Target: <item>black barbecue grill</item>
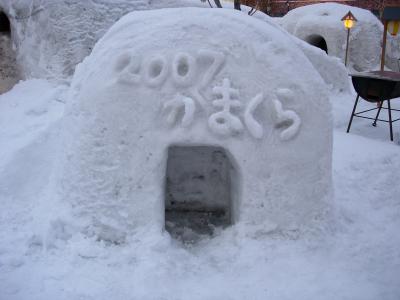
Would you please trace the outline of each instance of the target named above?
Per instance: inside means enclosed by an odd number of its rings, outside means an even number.
[[[393,128],[392,124],[400,119],[400,118],[393,120],[392,117],[392,111],[400,111],[400,110],[391,108],[390,100],[400,97],[400,72],[382,71],[370,71],[372,72],[367,72],[352,74],[351,73],[353,85],[357,93],[357,96],[349,122],[347,132],[349,132],[354,117],[374,120],[372,125],[376,126],[377,121],[389,123],[391,141],[393,141]],[[377,103],[377,107],[359,112],[356,112],[356,108],[358,103],[359,97],[360,97],[369,102]],[[379,119],[379,116],[382,109],[387,110],[388,112],[388,120]],[[375,119],[364,115],[365,113],[376,110],[377,112]],[[387,100],[387,107],[383,107],[383,102]]]

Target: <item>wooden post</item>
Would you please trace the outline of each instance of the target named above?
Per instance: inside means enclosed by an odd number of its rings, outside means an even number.
[[[345,66],[347,66],[348,55],[349,41],[350,32],[350,28],[348,28],[347,33],[347,38],[346,47],[345,62]]]
[[[383,42],[382,46],[381,63],[381,71],[384,71],[385,61],[386,44],[387,38],[387,31],[388,21],[386,20],[385,19],[384,26]]]
[[[241,10],[241,1],[239,0],[234,0],[234,9],[239,10]]]

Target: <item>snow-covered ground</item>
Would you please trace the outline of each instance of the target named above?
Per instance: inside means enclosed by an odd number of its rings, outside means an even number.
[[[266,233],[262,226],[248,225],[253,230],[236,225],[216,233],[213,238],[204,238],[196,244],[183,244],[161,231],[159,224],[135,228],[123,239],[108,239],[82,231],[78,222],[68,213],[70,204],[61,202],[55,180],[60,172],[60,153],[64,154],[62,133],[67,127],[64,118],[68,101],[74,97],[67,80],[63,83],[39,79],[33,79],[20,82],[0,98],[0,300],[51,299],[145,299],[202,299],[341,299],[362,300],[375,299],[396,300],[400,298],[400,186],[400,122],[395,124],[395,142],[390,142],[387,124],[379,123],[377,128],[371,126],[371,121],[355,118],[350,135],[344,132],[356,96],[345,88],[347,77],[340,64],[318,54],[298,41],[299,46],[330,88],[329,100],[332,105],[334,119],[333,148],[334,213],[332,219],[322,220],[305,232],[296,230],[278,231],[272,229]],[[296,82],[306,81],[318,74],[305,72],[303,78],[296,78]],[[277,60],[280,53],[292,58],[279,48],[271,60]],[[291,47],[290,38],[285,36],[280,41]],[[95,67],[103,70],[103,65],[91,57]],[[74,84],[85,83],[85,78],[77,76]],[[370,103],[362,101],[358,108],[371,107]],[[393,107],[400,108],[400,99],[393,101]],[[260,27],[254,22],[253,31]]]
[[[345,130],[355,95],[331,95],[335,120],[333,161],[336,217],[329,236],[294,236],[224,234],[191,247],[184,247],[164,233],[162,237],[150,227],[146,232],[138,232],[123,245],[109,245],[84,236],[62,220],[52,220],[52,213],[63,208],[54,204],[48,179],[55,168],[54,159],[59,142],[59,122],[62,118],[67,87],[42,80],[29,80],[18,84],[10,91],[0,96],[0,296],[0,300],[25,299],[359,299],[399,299],[400,295],[400,177],[399,125],[395,127],[397,143],[389,142],[387,124],[380,124],[374,129],[367,120],[355,119],[351,133],[346,135]],[[363,101],[363,106],[371,105]]]

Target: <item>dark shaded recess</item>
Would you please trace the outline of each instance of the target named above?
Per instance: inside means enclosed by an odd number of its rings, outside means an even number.
[[[11,31],[10,22],[6,14],[2,12],[0,12],[0,33],[6,34],[10,34]]]
[[[317,35],[313,35],[308,38],[307,39],[306,41],[310,44],[314,46],[319,48],[324,51],[328,54],[328,49],[327,44],[325,40],[322,36]]]
[[[165,228],[174,237],[187,242],[191,242],[195,241],[202,235],[212,235],[215,228],[219,227],[223,228],[232,224],[232,198],[231,192],[232,186],[232,180],[235,180],[235,172],[231,162],[224,148],[213,146],[173,146],[168,149],[168,155],[165,186]]]

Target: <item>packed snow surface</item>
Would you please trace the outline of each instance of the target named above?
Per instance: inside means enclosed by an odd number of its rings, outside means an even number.
[[[70,100],[69,87],[42,80],[28,80],[17,84],[12,90],[0,96],[0,264],[0,300],[41,299],[200,299],[306,299],[397,300],[400,296],[400,196],[400,143],[400,123],[395,123],[395,143],[390,142],[387,124],[379,123],[375,129],[368,120],[355,119],[350,134],[344,133],[355,98],[354,92],[331,90],[329,96],[334,118],[333,144],[334,222],[330,222],[331,228],[301,234],[295,231],[285,233],[260,231],[240,232],[231,227],[211,238],[205,238],[195,245],[183,245],[154,226],[144,227],[128,236],[123,243],[110,243],[81,231],[79,225],[68,213],[68,204],[59,201],[53,174],[60,174],[59,154],[64,152],[62,145],[66,101]],[[360,109],[372,108],[371,104],[361,101]],[[398,109],[400,99],[395,99],[392,104]],[[314,57],[319,65],[325,65]]]
[[[59,0],[0,0],[0,10],[6,13],[11,23],[13,40],[18,56],[18,60],[25,77],[55,78],[56,77],[72,75],[76,64],[80,63],[91,51],[94,45],[115,22],[124,15],[132,11],[174,7],[195,6],[208,7],[208,4],[195,0],[89,0],[81,1]]]
[[[66,91],[65,86],[55,86],[45,81],[31,80],[19,84],[10,92],[0,96],[0,157],[0,199],[2,207],[0,215],[0,300],[42,299],[202,299],[333,299],[372,300],[376,299],[397,300],[400,294],[400,238],[398,232],[400,225],[400,200],[399,196],[400,160],[399,144],[389,142],[388,127],[380,122],[374,129],[368,121],[356,119],[349,135],[345,130],[355,94],[331,94],[335,122],[333,156],[333,172],[336,213],[334,231],[327,236],[267,235],[254,233],[253,237],[239,234],[219,236],[204,240],[194,247],[186,247],[150,227],[135,234],[122,245],[105,244],[78,232],[69,219],[54,219],[53,215],[64,208],[61,204],[54,205],[54,190],[49,189],[49,175],[56,170],[55,156],[60,140],[59,132]],[[365,108],[371,108],[370,104],[362,102]],[[395,131],[398,136],[400,128],[397,124]]]
[[[330,109],[327,93],[328,88],[318,72],[289,35],[278,28],[234,10],[185,8],[130,13],[114,25],[96,45],[92,53],[77,69],[72,82],[65,127],[65,157],[62,178],[62,198],[74,206],[74,215],[85,217],[85,225],[96,235],[103,236],[105,231],[118,232],[118,239],[142,226],[154,225],[160,229],[164,226],[163,209],[167,156],[168,148],[172,146],[217,146],[226,150],[232,162],[232,205],[235,228],[252,227],[244,230],[299,230],[302,226],[321,218],[330,205],[332,133]],[[241,43],[246,39],[253,41],[248,45]]]

